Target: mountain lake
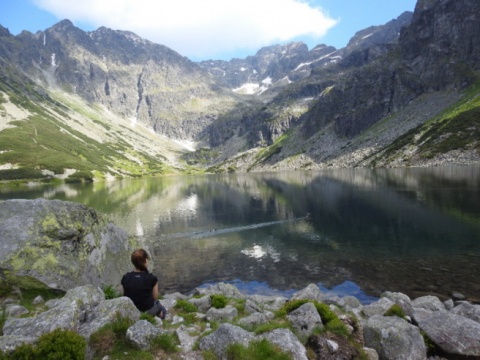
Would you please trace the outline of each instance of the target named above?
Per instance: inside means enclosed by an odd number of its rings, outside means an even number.
[[[383,291],[398,291],[414,297],[430,294],[446,299],[453,292],[460,292],[472,301],[480,302],[480,166],[452,166],[448,167],[385,169],[335,169],[331,170],[209,175],[170,176],[78,184],[40,185],[0,189],[0,200],[44,198],[80,202],[110,216],[115,224],[125,229],[151,251],[154,265],[153,273],[159,277],[161,293],[181,292],[188,293],[200,286],[221,281],[235,284],[243,293],[288,296],[312,283],[317,284],[323,291],[341,296],[354,295],[366,304],[378,298]]]

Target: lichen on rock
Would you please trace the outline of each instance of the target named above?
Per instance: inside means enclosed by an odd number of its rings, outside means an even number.
[[[2,236],[2,246],[0,250],[0,267],[12,270],[19,274],[32,276],[53,287],[65,290],[76,286],[88,284],[98,285],[119,283],[121,275],[130,269],[129,257],[133,247],[137,245],[135,239],[130,238],[126,232],[108,221],[105,216],[86,206],[77,203],[55,200],[38,199],[34,200],[9,200],[0,203],[0,232]]]

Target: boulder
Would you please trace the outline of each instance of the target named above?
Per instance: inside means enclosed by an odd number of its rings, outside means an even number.
[[[18,347],[24,344],[33,344],[37,341],[37,337],[22,336],[16,335],[9,335],[7,336],[0,336],[0,355],[2,351],[3,352],[6,353],[10,352],[14,350]]]
[[[187,301],[189,302],[196,306],[200,312],[207,312],[208,310],[211,306],[211,299],[210,295],[206,295],[200,298],[192,298]]]
[[[200,340],[199,345],[200,350],[211,350],[221,359],[225,358],[227,348],[232,344],[237,343],[246,346],[254,339],[254,335],[237,326],[226,323],[223,323],[216,331]]]
[[[381,297],[384,297],[392,301],[396,304],[400,306],[405,314],[406,315],[411,317],[412,316],[414,311],[413,306],[412,300],[406,295],[402,293],[396,292],[391,292],[387,291],[387,292],[382,293]]]
[[[150,348],[152,340],[157,337],[168,331],[160,329],[149,322],[145,320],[139,320],[134,324],[127,329],[126,338],[137,347],[142,350],[147,350]]]
[[[243,318],[238,321],[238,324],[244,326],[253,326],[263,324],[265,324],[269,322],[274,318],[274,314],[272,312],[266,311],[264,312],[259,312],[253,313],[248,316]]]
[[[313,303],[309,302],[302,305],[288,314],[287,317],[291,324],[293,329],[299,334],[307,336],[311,335],[315,329],[323,328],[322,320],[318,312]]]
[[[195,343],[199,336],[193,334],[198,334],[200,330],[198,326],[194,326],[188,327],[184,325],[180,325],[175,332],[179,340],[181,348],[183,352],[189,352],[193,350]]]
[[[108,221],[104,216],[92,209],[77,203],[54,200],[37,199],[35,200],[8,200],[0,203],[0,232],[2,236],[2,247],[0,247],[0,267],[12,270],[21,275],[29,275],[52,287],[66,290],[81,285],[89,284],[98,285],[119,283],[122,275],[129,270],[131,266],[128,260],[132,249],[128,241],[135,242],[129,238],[126,232]]]
[[[275,329],[275,330],[265,333],[256,337],[259,339],[265,339],[274,344],[278,346],[281,350],[288,353],[292,355],[294,360],[308,360],[306,354],[306,350],[302,343],[298,339],[289,329]]]
[[[430,295],[426,295],[428,296],[423,296],[413,300],[412,304],[414,308],[419,308],[426,309],[432,311],[439,311],[446,310],[445,306],[441,300],[438,297]]]
[[[323,334],[321,335],[313,335],[308,338],[306,346],[309,349],[315,354],[314,360],[352,360],[360,358],[359,350],[352,345],[345,337],[333,334]]]
[[[240,299],[244,299],[245,297],[235,286],[230,284],[224,283],[216,283],[218,284],[211,285],[207,287],[201,288],[195,288],[195,295],[210,295],[214,294],[223,295],[227,297],[231,297]]]
[[[210,308],[207,312],[206,315],[206,319],[209,321],[231,321],[236,317],[238,316],[238,310],[234,307],[229,305],[224,308],[218,309],[214,308]]]
[[[393,301],[385,297],[382,297],[377,301],[363,307],[363,313],[368,317],[370,317],[376,315],[384,315],[387,310],[390,309],[391,306],[395,304]]]
[[[317,285],[313,284],[309,284],[307,287],[293,294],[291,299],[293,300],[300,299],[312,300],[321,301],[325,298],[325,294],[321,291]]]
[[[451,312],[452,313],[456,315],[460,315],[470,319],[477,322],[478,323],[480,323],[480,305],[475,305],[465,302],[457,306],[452,309]]]
[[[365,321],[363,330],[366,347],[375,349],[378,353],[381,359],[390,360],[421,360],[426,359],[426,348],[421,334],[418,328],[410,324],[404,320],[394,316],[388,317],[378,315],[374,315]]]
[[[261,307],[267,310],[272,311],[276,311],[280,309],[289,299],[283,296],[276,296],[256,295],[251,295],[247,298],[257,304]]]
[[[432,315],[419,321],[419,326],[434,343],[445,352],[449,354],[468,356],[475,356],[480,357],[480,324],[472,320],[459,315],[444,311],[432,312]]]

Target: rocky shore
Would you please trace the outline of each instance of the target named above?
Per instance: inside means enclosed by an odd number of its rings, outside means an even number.
[[[35,300],[37,308],[30,312],[11,298],[3,299],[3,306],[7,317],[0,340],[0,349],[7,354],[23,343],[35,343],[41,335],[59,329],[68,329],[76,332],[86,339],[88,344],[85,359],[99,358],[90,343],[92,334],[119,317],[129,319],[132,324],[124,335],[134,347],[148,352],[155,338],[166,333],[175,334],[178,339],[178,352],[168,358],[181,359],[210,359],[213,353],[218,359],[226,359],[228,347],[235,343],[247,346],[252,342],[266,340],[295,360],[324,359],[480,359],[480,305],[474,305],[464,301],[451,299],[444,302],[433,296],[424,296],[413,300],[401,293],[385,292],[378,301],[364,306],[354,297],[326,296],[316,285],[312,284],[288,298],[275,296],[243,295],[234,285],[219,283],[206,288],[198,288],[189,296],[178,293],[164,295],[162,302],[169,312],[165,320],[158,319],[153,323],[140,319],[141,314],[127,297],[120,297],[106,300],[103,291],[98,287],[89,285],[77,287],[68,291],[63,298],[44,302],[40,297]],[[193,320],[177,305],[186,302],[194,307]],[[222,306],[214,306],[215,295],[227,300]],[[261,326],[268,331],[260,331]]]

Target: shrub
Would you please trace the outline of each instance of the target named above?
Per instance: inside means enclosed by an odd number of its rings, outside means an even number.
[[[36,347],[36,351],[39,359],[54,360],[82,360],[85,358],[86,346],[87,345],[85,339],[74,331],[68,330],[57,329],[52,332],[45,334],[40,337]]]
[[[120,317],[122,316],[117,316],[117,319],[113,322],[105,325],[92,334],[91,334],[89,343],[90,347],[99,353],[102,357],[110,353],[116,347],[130,348],[128,344],[127,345],[126,333],[128,329],[133,323],[132,321],[126,318]]]
[[[228,347],[227,352],[227,359],[232,360],[262,360],[266,359],[273,360],[289,360],[293,358],[290,355],[282,351],[276,346],[264,339],[260,341],[252,341],[247,348],[240,344],[233,344]]]
[[[198,308],[193,304],[185,300],[181,299],[179,299],[175,305],[174,308],[184,312],[187,313],[193,313],[198,311]]]
[[[217,294],[213,294],[210,296],[211,300],[211,304],[213,308],[219,309],[224,308],[227,304],[227,298],[223,295]]]
[[[177,346],[179,343],[178,339],[175,335],[174,333],[164,333],[157,337],[152,341],[152,346],[155,348],[159,348],[163,350],[168,353],[173,353],[178,351],[178,347]]]
[[[114,286],[110,285],[105,285],[107,286],[102,287],[105,297],[106,300],[117,298],[121,296],[121,294],[116,290]]]
[[[400,305],[396,304],[394,304],[385,312],[384,316],[396,316],[400,318],[404,319],[406,315]]]
[[[39,359],[52,360],[82,360],[85,358],[86,348],[86,341],[82,336],[71,330],[57,329],[52,332],[44,334],[41,336],[36,344],[24,344],[18,347],[10,354],[3,354],[0,359],[31,360]]]
[[[328,323],[333,320],[338,319],[337,315],[331,310],[327,304],[321,303],[320,303],[316,301],[314,303],[315,307],[321,318],[324,323]]]

